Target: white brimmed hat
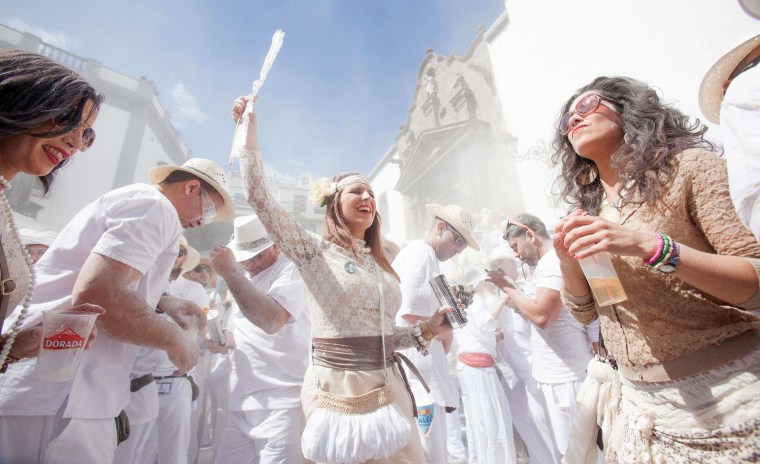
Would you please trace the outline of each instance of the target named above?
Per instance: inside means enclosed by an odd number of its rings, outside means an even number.
[[[459,233],[463,236],[470,247],[477,251],[480,249],[478,244],[473,237],[473,231],[475,226],[475,222],[472,215],[460,206],[452,205],[445,206],[437,204],[427,204],[426,207],[430,215],[438,218],[444,221],[454,228]]]
[[[201,257],[200,253],[194,248],[190,246],[186,238],[182,234],[179,239],[180,246],[185,248],[187,252],[187,256],[181,267],[183,273],[193,269],[200,263]]]
[[[234,233],[227,247],[231,249],[235,257],[237,262],[245,261],[254,257],[274,245],[274,243],[267,232],[258,216],[254,214],[255,215],[241,216],[234,219]]]
[[[53,231],[40,231],[32,229],[20,229],[19,232],[20,237],[24,246],[37,244],[40,245],[51,246],[58,234]]]
[[[706,118],[711,122],[716,124],[720,124],[720,107],[724,97],[724,92],[723,85],[743,59],[760,44],[760,34],[758,34],[739,45],[720,58],[707,72],[701,83],[699,91],[699,103],[700,109]]]
[[[749,15],[756,19],[760,19],[760,0],[739,0],[739,3],[744,12]]]
[[[182,166],[170,165],[163,165],[154,167],[150,169],[149,174],[150,179],[153,184],[158,184],[167,178],[173,171],[183,171],[192,174],[210,184],[223,198],[223,205],[218,209],[214,220],[224,221],[233,219],[235,214],[234,203],[232,198],[228,192],[229,184],[227,177],[222,167],[214,161],[198,158],[188,159]]]

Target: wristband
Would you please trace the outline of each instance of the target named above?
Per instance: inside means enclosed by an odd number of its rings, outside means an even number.
[[[644,260],[644,263],[651,266],[660,256],[662,252],[664,245],[664,239],[662,234],[660,233],[655,233],[655,235],[657,235],[659,240],[659,244],[657,250],[652,257],[647,260]]]

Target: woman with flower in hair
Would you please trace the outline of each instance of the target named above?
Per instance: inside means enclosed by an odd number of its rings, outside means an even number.
[[[345,173],[318,182],[312,190],[311,197],[315,204],[326,207],[323,237],[308,232],[276,202],[266,189],[266,182],[258,144],[256,112],[244,111],[248,98],[240,97],[234,102],[233,119],[249,118],[247,138],[241,154],[241,169],[248,203],[254,208],[274,241],[298,268],[305,283],[312,324],[312,364],[306,374],[301,396],[306,418],[306,428],[302,442],[305,457],[322,462],[362,462],[425,463],[414,415],[415,409],[397,349],[414,347],[423,352],[433,337],[452,330],[444,314],[452,308],[442,308],[430,319],[409,327],[396,327],[393,322],[401,301],[398,277],[385,256],[381,242],[381,224],[372,188],[367,177],[357,173]],[[340,409],[346,414],[339,417],[326,417]],[[380,398],[372,398],[381,387],[387,387]],[[363,403],[356,408],[349,406],[368,399],[374,406]],[[385,407],[374,410],[378,404]]]
[[[555,135],[555,162],[560,162],[562,193],[575,212],[557,224],[554,242],[563,275],[563,299],[576,318],[586,324],[599,317],[605,345],[616,361],[619,375],[609,371],[611,381],[620,385],[619,396],[609,393],[604,396],[620,403],[600,405],[599,411],[607,410],[603,433],[607,462],[659,462],[676,463],[757,461],[760,437],[760,321],[750,312],[760,308],[760,245],[739,218],[730,201],[725,163],[702,137],[706,128],[663,102],[651,87],[630,78],[600,77],[579,90],[564,103]],[[601,252],[609,252],[628,299],[613,305],[599,306],[577,260]],[[585,434],[594,450],[596,434]]]

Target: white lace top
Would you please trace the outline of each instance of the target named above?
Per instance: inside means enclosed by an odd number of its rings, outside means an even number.
[[[298,267],[307,289],[307,301],[311,314],[313,338],[341,338],[380,335],[379,289],[375,271],[374,259],[363,240],[355,239],[356,256],[350,251],[307,231],[275,201],[266,188],[266,181],[259,151],[241,150],[241,168],[247,201],[256,211],[273,240],[287,257]],[[394,334],[396,349],[408,348],[416,345],[416,340],[412,334],[412,327],[395,327],[393,321],[401,302],[401,292],[397,279],[386,272],[382,271],[385,306],[385,335]]]

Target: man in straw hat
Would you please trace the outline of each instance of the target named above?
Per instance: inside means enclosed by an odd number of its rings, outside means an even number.
[[[414,240],[401,250],[393,262],[393,268],[399,274],[402,296],[402,302],[395,321],[401,326],[413,324],[418,321],[425,321],[441,307],[428,281],[441,273],[439,263],[448,260],[460,253],[468,246],[479,251],[479,247],[473,236],[473,231],[475,222],[473,216],[462,207],[455,205],[444,206],[436,204],[427,204],[427,211],[434,218],[431,226],[422,239]],[[459,407],[459,396],[449,372],[446,357],[446,352],[452,341],[452,333],[432,339],[429,349],[430,356],[421,356],[415,348],[402,351],[417,367],[430,388],[435,405],[432,409],[432,423],[427,433],[421,434],[423,445],[430,456],[433,464],[447,463],[447,450],[446,409]]]
[[[229,324],[234,340],[234,348],[231,353],[232,371],[230,378],[229,414],[225,431],[215,459],[215,463],[249,462],[272,463],[303,463],[300,440],[304,424],[300,401],[300,392],[309,357],[310,322],[302,279],[296,267],[272,241],[257,215],[237,217],[234,222],[234,235],[227,246],[217,246],[211,251],[212,263],[227,284],[234,298]],[[247,276],[236,267],[236,261],[246,270]]]
[[[592,343],[598,342],[598,320],[587,327],[577,321],[563,304],[560,293],[563,283],[559,261],[544,223],[534,215],[523,213],[507,223],[503,236],[519,259],[530,266],[535,266],[534,272],[525,283],[524,291],[519,289],[512,278],[497,270],[489,272],[489,281],[493,283],[504,293],[510,297],[511,303],[532,325],[530,339],[532,355],[531,364],[533,377],[542,391],[545,400],[554,442],[560,455],[564,456],[575,411],[575,399],[586,376],[586,366],[593,356]]]
[[[701,111],[709,121],[720,125],[728,173],[731,198],[740,217],[756,237],[760,240],[760,66],[756,66],[760,60],[760,33],[745,41],[721,57],[708,71],[702,81],[699,92],[699,103]],[[760,0],[740,0],[740,4],[746,13],[760,20]]]
[[[0,447],[6,462],[35,462],[40,461],[62,463],[112,463],[118,438],[117,427],[123,420],[114,421],[128,403],[130,391],[130,369],[141,346],[164,350],[177,368],[177,375],[186,372],[198,361],[199,348],[177,325],[165,320],[155,313],[156,305],[169,313],[178,309],[172,301],[161,299],[179,249],[179,238],[183,228],[198,227],[212,219],[231,219],[234,214],[233,203],[227,191],[225,174],[220,166],[209,160],[191,159],[181,166],[158,166],[149,171],[153,185],[133,184],[108,192],[81,210],[64,228],[53,245],[38,263],[37,285],[31,307],[22,327],[38,324],[43,310],[70,307],[84,302],[102,306],[107,312],[97,319],[98,337],[84,355],[74,380],[51,384],[33,381],[36,359],[27,359],[13,365],[0,378]]]

